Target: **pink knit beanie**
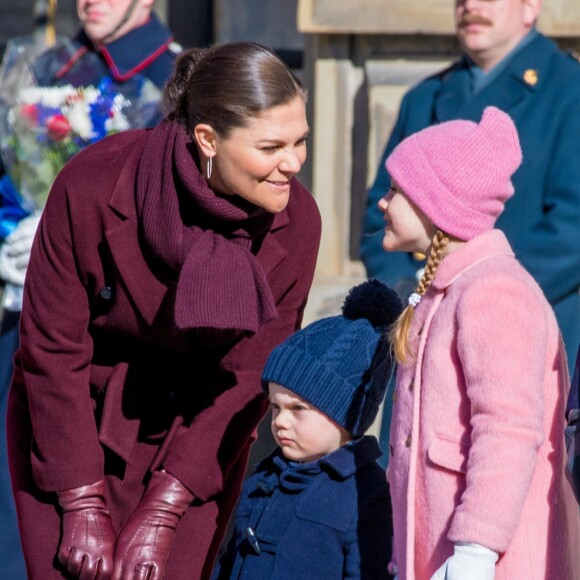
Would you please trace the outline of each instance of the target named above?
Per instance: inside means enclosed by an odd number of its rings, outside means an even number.
[[[386,167],[391,177],[414,204],[422,210],[434,225],[445,232],[462,240],[468,240],[494,227],[495,221],[503,210],[505,202],[515,193],[510,179],[521,163],[522,154],[515,125],[508,115],[495,107],[487,107],[479,124],[465,120],[454,120],[429,127],[408,137],[396,147],[386,161]]]

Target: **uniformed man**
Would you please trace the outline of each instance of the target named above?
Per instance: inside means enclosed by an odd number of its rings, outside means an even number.
[[[118,87],[141,83],[147,78],[160,90],[171,74],[178,46],[173,41],[172,33],[152,11],[154,0],[76,0],[77,10],[82,28],[73,39],[64,39],[35,60],[32,67],[36,83],[40,86],[58,86],[68,84],[75,86],[96,85],[105,77],[110,77]],[[18,346],[18,332],[19,310],[4,310],[0,328],[0,564],[0,576],[14,580],[26,579],[16,526],[15,515],[11,496],[6,451],[5,424],[6,402],[12,374],[12,358]],[[0,246],[0,281],[16,285],[23,285],[29,255],[39,216],[31,216],[21,221],[13,236]],[[4,59],[17,55],[17,51],[10,52],[10,42]],[[11,64],[4,60],[3,71]],[[159,117],[150,119],[153,125]]]
[[[518,258],[539,283],[555,311],[565,342],[571,367],[580,339],[580,165],[578,158],[580,147],[580,65],[573,54],[563,52],[550,40],[538,32],[535,27],[542,0],[455,0],[455,19],[457,35],[465,54],[448,68],[420,83],[406,94],[402,102],[398,118],[381,161],[376,179],[369,193],[360,254],[369,276],[378,277],[404,294],[411,292],[417,282],[416,273],[424,263],[411,254],[387,254],[382,248],[384,221],[376,203],[387,192],[391,182],[383,163],[395,146],[407,136],[432,124],[459,118],[478,121],[486,105],[493,105],[506,111],[513,119],[517,127],[523,151],[523,164],[513,178],[516,193],[508,203],[497,224],[506,234]],[[388,433],[389,421],[384,419],[382,433]]]
[[[77,0],[77,11],[82,27],[72,42],[73,48],[70,54],[61,47],[45,54],[34,67],[37,81],[40,86],[71,84],[75,85],[96,84],[101,78],[109,76],[118,84],[126,83],[138,75],[143,75],[161,89],[171,72],[178,47],[173,41],[172,33],[152,11],[154,0]],[[88,78],[86,62],[90,61],[91,65]]]

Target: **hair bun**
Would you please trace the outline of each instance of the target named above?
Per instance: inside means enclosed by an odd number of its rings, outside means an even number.
[[[362,319],[366,319],[375,327],[379,327],[388,326],[394,323],[402,311],[403,307],[400,299],[395,291],[384,283],[376,279],[371,279],[352,288],[346,298],[342,308],[342,313],[344,317],[351,320]]]

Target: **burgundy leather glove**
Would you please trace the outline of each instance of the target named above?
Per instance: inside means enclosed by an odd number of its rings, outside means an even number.
[[[180,519],[193,500],[194,495],[174,477],[165,471],[157,471],[152,473],[152,478],[139,504],[120,532],[116,547],[113,580],[161,580],[164,575],[165,565],[174,537],[175,531]]]
[[[58,553],[58,560],[73,577],[83,580],[109,580],[113,572],[114,551],[116,535],[105,500],[105,482],[101,480],[95,483],[64,491],[57,492],[58,502],[62,510],[62,537]]]

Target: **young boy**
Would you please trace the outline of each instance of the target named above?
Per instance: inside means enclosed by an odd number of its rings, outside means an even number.
[[[268,359],[262,378],[263,387],[269,395],[272,411],[272,431],[279,448],[257,466],[257,470],[245,483],[236,514],[234,534],[213,575],[214,580],[246,578],[275,580],[306,579],[386,579],[392,531],[388,488],[383,470],[376,461],[381,454],[375,437],[363,435],[375,418],[394,365],[386,332],[403,309],[396,293],[377,280],[371,280],[352,289],[344,304],[342,315],[321,320],[296,333],[275,349]]]

